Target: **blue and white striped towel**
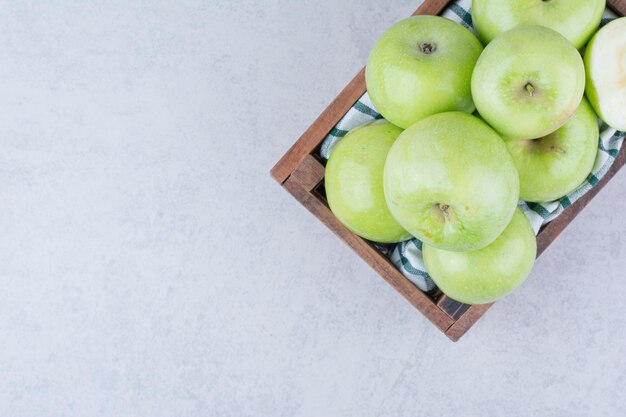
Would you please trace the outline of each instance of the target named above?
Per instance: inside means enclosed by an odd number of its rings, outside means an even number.
[[[610,168],[621,149],[626,133],[617,131],[601,123],[599,148],[594,168],[584,183],[571,193],[557,201],[539,204],[520,201],[519,205],[529,219],[536,233],[545,225],[559,216],[562,212],[585,194],[598,183]],[[426,271],[422,256],[422,242],[417,239],[413,239],[392,245],[377,244],[381,251],[387,255],[397,268],[421,290],[426,292],[434,290],[436,286]],[[327,160],[336,144],[352,129],[382,117],[377,111],[366,92],[353,106],[331,131],[322,144],[320,151],[320,155],[323,159]],[[465,26],[473,32],[471,13],[471,0],[459,0],[450,4],[442,15]],[[607,10],[602,21],[602,26],[616,17],[613,13]]]

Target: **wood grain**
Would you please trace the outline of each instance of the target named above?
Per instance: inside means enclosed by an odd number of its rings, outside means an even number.
[[[414,15],[439,15],[452,0],[427,0],[423,2],[413,14]]]
[[[453,341],[459,340],[472,325],[490,308],[492,304],[471,306],[460,303],[444,295],[440,296],[436,303],[421,291],[399,272],[391,262],[370,243],[348,231],[334,216],[323,199],[313,191],[324,179],[324,167],[312,154],[330,131],[352,106],[366,92],[363,68],[271,170],[271,175],[302,204],[354,250],[362,258],[370,265],[405,298]],[[611,168],[600,183],[548,225],[542,229],[538,235],[538,257],[542,254],[546,249],[610,180],[626,162],[626,150],[622,150]],[[413,14],[438,14],[451,2],[448,0],[426,0]],[[619,15],[626,16],[626,0],[607,0],[607,5]]]
[[[308,153],[309,154],[320,144],[323,139],[362,95],[366,92],[365,75],[365,68],[363,68],[352,80],[337,97],[321,114],[271,170],[272,177],[282,185]],[[446,0],[426,0],[412,15],[438,15],[450,1]]]
[[[621,16],[626,16],[626,0],[607,0],[607,6],[613,10],[617,14]]]
[[[298,166],[302,160],[316,148],[330,131],[347,112],[352,106],[366,91],[365,82],[364,67],[357,75],[344,89],[339,95],[322,113],[316,120],[287,152],[271,170],[271,174],[274,179],[280,183],[284,183],[289,176]]]
[[[284,186],[291,194],[340,238],[346,243],[366,262],[371,266],[406,299],[443,332],[453,324],[454,320],[438,308],[433,301],[398,271],[396,267],[370,243],[352,233],[341,224],[322,200],[311,192],[312,188],[318,183],[315,179],[315,175],[308,172],[294,172],[285,183]],[[313,157],[308,155],[296,171],[323,170],[323,166]],[[302,177],[307,179],[305,184],[298,182]]]
[[[487,304],[485,305],[473,305],[467,309],[465,313],[449,327],[445,333],[451,340],[455,342],[459,340],[485,313],[493,304]]]
[[[571,206],[564,210],[562,214],[541,230],[538,236],[538,256],[542,254],[547,248],[559,235],[600,191],[626,163],[626,150],[622,149],[611,167],[600,182],[593,188]]]
[[[314,157],[311,155],[306,155],[302,162],[295,171],[291,174],[291,178],[302,186],[307,191],[311,191],[324,179],[325,169],[323,165]]]
[[[538,258],[558,236],[614,176],[626,163],[626,150],[622,149],[610,169],[599,183],[592,189],[567,209],[558,217],[541,230],[538,236],[538,243],[537,256]],[[445,334],[456,342],[493,304],[488,305],[474,306],[469,307],[459,320],[458,319]],[[445,304],[445,309],[452,312],[456,308],[460,309],[466,305],[450,299]],[[553,295],[552,298],[558,297],[557,295]]]

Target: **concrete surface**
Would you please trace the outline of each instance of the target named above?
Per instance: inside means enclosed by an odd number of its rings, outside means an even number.
[[[0,416],[312,416],[622,416],[626,405],[626,242],[626,171],[621,173],[540,259],[527,283],[512,296],[496,305],[459,344],[452,344],[339,241],[270,179],[268,169],[361,67],[376,37],[391,23],[409,14],[417,5],[408,1],[129,1],[56,1],[44,2],[0,2],[0,374]]]

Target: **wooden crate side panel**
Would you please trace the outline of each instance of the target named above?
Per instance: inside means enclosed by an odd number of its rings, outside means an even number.
[[[445,333],[452,341],[456,342],[480,319],[493,304],[487,304],[485,305],[473,305],[456,321],[450,327]]]
[[[439,15],[452,0],[425,0],[418,8],[412,15]]]
[[[607,6],[617,13],[618,15],[625,16],[626,14],[626,0],[607,0]]]
[[[314,151],[330,131],[348,111],[357,100],[366,92],[365,77],[365,68],[363,68],[316,120],[287,152],[271,170],[272,177],[281,184],[285,182],[289,176],[306,156]],[[451,0],[426,0],[412,15],[438,15]]]
[[[547,225],[538,235],[538,256],[544,252],[547,248],[558,236],[574,219],[626,163],[626,151],[622,149],[611,167],[599,183],[570,207],[565,210],[561,215]]]
[[[585,207],[615,175],[626,163],[626,151],[622,149],[611,168],[603,178],[596,186],[570,207],[565,210],[559,217],[547,225],[538,235],[538,248],[537,257],[539,257],[545,250]],[[452,340],[458,340],[488,309],[492,305],[485,305],[483,306],[471,306],[463,314],[451,327],[446,333]],[[455,311],[455,308],[462,308],[463,304],[450,299],[445,300],[445,311]],[[442,299],[447,299],[444,294],[437,304],[442,303]]]
[[[444,332],[451,326],[454,321],[439,309],[431,299],[400,273],[392,263],[368,242],[349,231],[335,217],[325,203],[310,191],[321,181],[323,174],[323,166],[313,157],[309,155],[285,183],[284,187],[304,206],[356,252],[360,257],[377,271],[386,281],[442,331]],[[317,182],[315,173],[308,172],[298,172],[301,171],[314,171],[318,173]],[[302,178],[306,179],[304,184],[298,181]]]
[[[322,113],[316,120],[294,144],[272,169],[271,174],[274,179],[281,184],[285,182],[289,176],[300,164],[305,157],[313,152],[319,145],[330,131],[349,110],[352,106],[365,92],[365,81],[364,68],[357,75],[344,89],[339,95]]]
[[[341,225],[328,208],[312,191],[324,178],[324,168],[320,162],[311,155],[307,155],[285,185],[285,188],[342,239],[352,247],[355,251],[412,304],[417,308],[451,339],[456,341],[487,311],[490,305],[478,306],[469,306],[458,302],[444,295],[440,298],[436,304],[405,278],[390,262],[368,243],[350,232]],[[626,152],[620,152],[616,160],[601,182],[573,205],[564,211],[564,213],[544,228],[538,236],[538,257],[548,246],[620,169],[626,162]],[[437,311],[433,313],[433,305]],[[443,319],[441,313],[445,315]]]
[[[322,142],[324,138],[350,108],[366,90],[365,86],[364,67],[331,104],[304,133],[271,170],[271,174],[274,179],[282,184],[295,169],[306,155],[311,153]],[[451,0],[426,0],[412,15],[439,15]],[[607,6],[614,10],[619,15],[626,16],[626,0],[607,0]]]
[[[389,261],[370,245],[344,228],[334,217],[326,205],[310,191],[324,178],[324,167],[310,155],[319,145],[328,133],[365,91],[364,68],[359,73],[272,169],[271,173],[275,180],[284,185],[287,190],[335,233],[350,246],[410,302],[424,314],[452,340],[457,341],[489,308],[492,304],[469,306],[458,302],[443,295],[435,304],[400,273]],[[626,162],[626,153],[621,152],[611,169],[598,185],[542,230],[538,237],[538,257]],[[451,2],[448,0],[426,0],[413,14],[438,14]],[[620,15],[626,15],[626,0],[607,0],[607,6]],[[292,181],[287,181],[293,173]]]

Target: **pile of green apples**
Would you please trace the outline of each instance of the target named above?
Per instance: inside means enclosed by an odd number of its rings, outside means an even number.
[[[390,243],[416,238],[422,241],[425,268],[439,288],[451,298],[470,304],[490,303],[510,293],[527,278],[536,257],[536,236],[527,218],[518,207],[518,201],[546,202],[560,199],[578,187],[592,171],[600,140],[597,116],[614,129],[626,131],[626,18],[616,19],[598,31],[606,0],[565,1],[549,0],[473,0],[472,7],[473,22],[479,37],[455,22],[436,16],[413,16],[394,25],[380,37],[370,55],[366,69],[366,83],[370,98],[384,118],[350,131],[335,148],[326,165],[325,188],[330,209],[347,228],[370,241]]]

